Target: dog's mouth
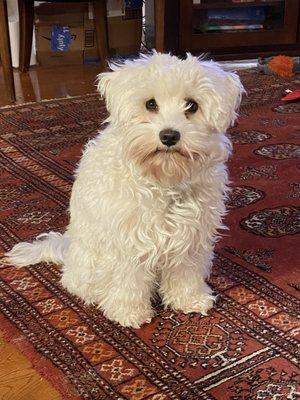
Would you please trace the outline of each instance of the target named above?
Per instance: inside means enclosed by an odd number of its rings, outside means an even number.
[[[173,185],[188,179],[191,177],[193,169],[193,157],[182,148],[167,149],[163,148],[157,148],[144,156],[140,163],[142,169],[143,175],[147,176],[160,182],[167,185]]]
[[[164,158],[176,158],[176,156],[181,158],[182,157],[187,159],[191,159],[191,158],[190,154],[179,148],[173,148],[167,147],[169,148],[157,148],[146,156],[143,161],[147,161],[151,158],[161,157]]]
[[[180,155],[184,157],[187,157],[187,155],[184,151],[180,150],[182,149],[169,147],[167,148],[157,148],[153,153],[154,155],[157,154],[167,155],[166,156],[177,154]]]
[[[158,160],[159,158],[162,162],[166,161],[171,160],[176,163],[177,162],[181,163],[184,162],[193,163],[198,161],[201,159],[201,155],[197,152],[185,150],[184,148],[172,147],[166,148],[162,148],[158,147],[154,150],[143,157],[142,163],[147,162],[154,159]]]

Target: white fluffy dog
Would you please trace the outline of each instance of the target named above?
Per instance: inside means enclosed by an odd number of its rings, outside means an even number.
[[[19,243],[6,255],[10,263],[23,266],[45,261],[63,264],[62,286],[88,303],[94,303],[102,309],[107,317],[125,326],[139,327],[152,319],[151,297],[157,289],[165,306],[185,313],[199,312],[205,315],[212,306],[214,299],[211,290],[205,281],[210,273],[214,245],[225,209],[224,202],[227,189],[227,174],[225,163],[230,153],[231,145],[224,133],[235,119],[243,88],[237,75],[223,71],[219,65],[211,61],[204,61],[188,54],[186,59],[182,60],[174,56],[154,52],[150,57],[141,55],[139,59],[110,65],[112,72],[100,73],[98,89],[105,98],[109,114],[107,127],[94,139],[87,144],[77,171],[70,202],[70,223],[64,235],[52,232],[41,235],[32,243]]]

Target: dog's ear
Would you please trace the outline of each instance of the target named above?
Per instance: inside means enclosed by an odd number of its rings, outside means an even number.
[[[117,91],[117,87],[113,83],[118,74],[118,72],[114,71],[110,71],[108,72],[100,73],[97,78],[97,89],[99,92],[102,98],[104,98],[106,103],[106,108],[110,114],[113,108],[112,104],[114,97],[119,97],[114,95]]]
[[[100,73],[97,77],[97,88],[102,98],[104,98],[106,102],[106,106],[109,112],[111,112],[112,106],[112,102],[116,99],[120,97],[120,89],[118,79],[117,79],[122,71],[126,70],[127,62],[125,61],[115,61],[113,62],[109,62],[108,65],[111,70],[106,72]]]
[[[113,78],[113,72],[103,72],[105,73],[100,73],[97,77],[97,89],[100,94],[102,98],[106,98],[109,85]]]
[[[205,76],[203,85],[200,85],[199,90],[201,93],[201,109],[206,122],[214,132],[225,132],[235,121],[237,117],[237,111],[241,101],[242,95],[245,91],[239,77],[236,73],[224,71],[219,64],[212,61],[203,61],[199,60],[199,66],[202,71],[201,75]]]

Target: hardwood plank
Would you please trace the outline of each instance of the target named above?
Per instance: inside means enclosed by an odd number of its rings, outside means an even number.
[[[11,344],[6,342],[3,338],[0,331],[0,400],[39,400],[43,399],[48,400],[62,400],[60,395],[50,384],[47,380],[40,376],[38,372],[32,368],[31,363]]]

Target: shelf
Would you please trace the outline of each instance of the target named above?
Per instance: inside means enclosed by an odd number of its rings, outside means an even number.
[[[189,52],[199,54],[208,52],[222,54],[245,53],[249,54],[253,51],[256,56],[264,52],[264,48],[268,46],[273,52],[277,48],[279,53],[290,46],[293,50],[298,49],[300,45],[299,36],[299,12],[300,0],[269,0],[265,1],[259,0],[255,0],[251,2],[235,3],[229,0],[219,0],[201,1],[201,4],[193,4],[193,0],[178,0],[180,6],[179,10],[180,14],[178,35],[179,39],[179,43],[178,48],[180,53]],[[264,29],[250,30],[239,30],[211,31],[203,32],[207,26],[212,26],[218,23],[218,18],[213,18],[215,13],[208,11],[223,8],[228,10],[219,16],[225,15],[222,24],[226,22],[225,18],[228,13],[228,25],[230,25],[231,20],[238,21],[238,18],[234,19],[235,12],[242,17],[243,11],[249,8],[253,11],[256,7],[262,7],[265,11],[265,18],[257,18],[263,20]],[[254,22],[255,18],[250,19],[251,12],[248,12],[249,20]]]
[[[266,1],[256,0],[251,2],[235,3],[231,3],[224,1],[220,2],[197,4],[193,4],[193,9],[196,10],[201,10],[216,8],[232,8],[243,7],[266,6],[270,6],[283,5],[281,4],[285,2],[285,0],[280,0]]]

